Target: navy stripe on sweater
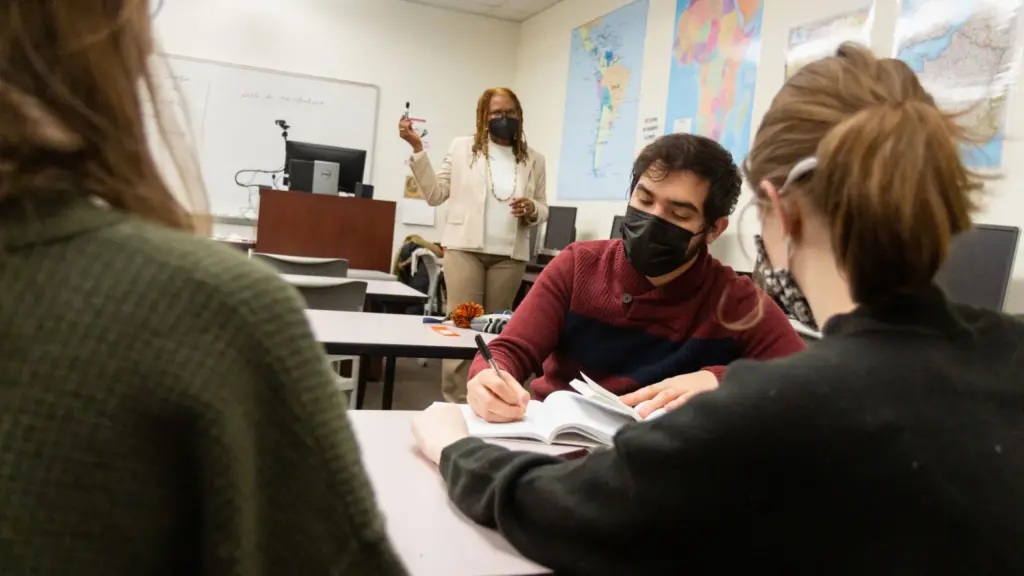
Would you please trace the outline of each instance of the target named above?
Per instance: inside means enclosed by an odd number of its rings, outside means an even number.
[[[697,338],[674,341],[651,334],[640,328],[616,326],[569,311],[565,328],[560,339],[559,352],[594,373],[595,378],[599,374],[627,377],[643,386],[657,383],[674,376],[695,372],[709,366],[726,365],[740,358],[738,347],[732,338],[703,339]]]

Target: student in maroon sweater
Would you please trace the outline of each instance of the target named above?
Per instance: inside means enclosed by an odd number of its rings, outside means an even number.
[[[467,401],[477,415],[495,423],[521,419],[529,395],[519,383],[543,367],[543,375],[532,383],[535,395],[541,398],[558,389],[569,389],[568,382],[583,372],[647,416],[659,408],[673,409],[697,393],[716,388],[730,362],[741,358],[768,359],[789,355],[806,348],[780,309],[751,282],[711,257],[706,247],[724,232],[739,195],[741,179],[730,154],[715,141],[686,133],[662,137],[643,150],[633,167],[632,192],[623,227],[623,239],[573,243],[547,266],[499,338],[489,345],[496,362],[505,374],[497,375],[479,355],[471,367]],[[733,325],[758,308],[760,299],[764,312],[762,320],[749,326]]]
[[[843,44],[836,55],[807,64],[788,80],[765,113],[745,163],[761,223],[757,247],[767,291],[798,317],[820,323],[824,338],[804,352],[772,361],[739,361],[729,366],[721,388],[700,395],[655,421],[624,425],[611,446],[570,462],[547,454],[511,450],[469,437],[462,410],[448,405],[433,406],[415,417],[412,430],[424,455],[438,465],[454,506],[474,522],[498,530],[519,553],[561,575],[824,574],[830,576],[1023,575],[1024,561],[1024,322],[995,312],[949,302],[934,282],[956,235],[968,230],[984,196],[984,178],[965,167],[963,150],[971,141],[959,118],[940,109],[909,66],[898,59],[877,59],[865,48]]]

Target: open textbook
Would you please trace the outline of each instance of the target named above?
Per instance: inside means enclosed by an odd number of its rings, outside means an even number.
[[[525,439],[551,444],[564,444],[582,446],[611,445],[615,433],[626,424],[643,420],[634,409],[623,403],[618,397],[604,389],[582,373],[583,380],[573,380],[570,384],[579,394],[568,391],[557,391],[549,395],[543,402],[530,400],[524,419],[518,422],[506,423],[490,423],[474,414],[468,405],[460,405],[464,415],[470,435],[484,438]]]

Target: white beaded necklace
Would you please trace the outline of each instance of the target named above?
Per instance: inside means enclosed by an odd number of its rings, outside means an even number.
[[[490,185],[490,192],[495,199],[503,203],[511,199],[516,193],[518,182],[518,173],[517,166],[514,167],[514,177],[512,191],[507,197],[503,198],[499,197],[496,193],[490,161],[489,146],[486,155],[486,167]]]

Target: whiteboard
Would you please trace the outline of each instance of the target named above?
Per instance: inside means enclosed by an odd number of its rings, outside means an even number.
[[[368,153],[362,182],[371,183],[379,102],[379,90],[377,86],[163,54],[163,66],[157,66],[157,97],[179,128],[179,135],[194,150],[208,197],[208,211],[223,222],[255,223],[258,211],[258,185],[283,187],[280,171],[284,169],[285,141],[276,120],[285,120],[290,127],[287,139],[364,150]],[[170,155],[156,150],[155,156],[166,176]],[[247,188],[237,186],[235,176],[243,183],[252,185]],[[261,171],[237,174],[244,170]]]

